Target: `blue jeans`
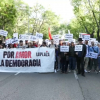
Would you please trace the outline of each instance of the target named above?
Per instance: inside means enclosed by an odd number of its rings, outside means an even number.
[[[98,65],[100,71],[100,57],[98,57]]]
[[[75,70],[76,66],[76,58],[74,57],[69,57],[69,69],[71,70]]]

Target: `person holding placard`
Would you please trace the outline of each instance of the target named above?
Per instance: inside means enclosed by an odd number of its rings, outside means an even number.
[[[67,73],[68,64],[68,60],[67,57],[68,53],[64,52],[61,52],[60,50],[60,57],[61,61],[60,59],[62,73]],[[67,43],[63,42],[62,46],[66,46],[66,44]]]
[[[63,41],[61,40],[59,40],[58,51],[58,58],[57,56],[58,63],[58,70],[56,71],[60,71],[61,67],[60,58],[60,46],[64,45],[63,44]]]
[[[94,70],[98,75],[97,66],[97,62],[98,64],[97,57],[96,58],[92,58],[92,56],[89,58],[91,58],[90,61],[89,72],[91,72],[91,71],[94,63]],[[90,52],[94,53],[98,53],[96,54],[99,55],[99,50],[98,46],[96,46],[94,45],[94,41],[92,41],[91,44],[92,47],[90,47]]]
[[[90,46],[88,44],[88,40],[85,40],[86,50],[86,55],[84,59],[84,63],[85,65],[84,66],[85,72],[89,72],[87,70],[89,62],[89,54]]]
[[[77,58],[77,65],[78,73],[76,74],[80,74],[85,77],[84,66],[84,58],[86,54],[86,48],[85,44],[82,43],[83,39],[82,41],[82,38],[79,38],[78,41],[79,41],[79,45],[82,45],[82,51],[80,51],[76,52]]]
[[[52,38],[51,40],[51,44],[49,46],[50,48],[54,48],[55,50],[55,62],[54,69],[56,74],[57,70],[57,64],[58,66],[57,59],[57,54],[58,50],[57,49],[56,44],[54,44],[54,40]]]
[[[69,73],[71,70],[75,70],[76,66],[76,52],[74,51],[75,47],[74,42],[71,42],[71,44],[69,48]]]

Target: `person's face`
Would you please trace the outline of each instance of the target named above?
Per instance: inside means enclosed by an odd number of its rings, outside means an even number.
[[[71,45],[74,46],[74,43],[72,41]]]
[[[82,44],[82,41],[79,41],[79,44]]]
[[[12,47],[10,48],[13,48],[13,44],[9,45]]]
[[[21,47],[23,44],[23,42],[20,42]]]
[[[94,42],[91,42],[91,45],[94,46]]]
[[[28,40],[27,41],[26,39],[25,44],[28,44]]]
[[[29,46],[33,45],[29,42],[28,45]]]
[[[0,49],[4,48],[2,47],[4,46],[0,45]]]
[[[88,44],[88,41],[86,39],[85,44]]]
[[[37,42],[33,41],[33,45],[37,44],[35,43]]]

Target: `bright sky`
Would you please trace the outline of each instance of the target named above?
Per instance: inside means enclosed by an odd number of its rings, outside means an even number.
[[[28,4],[30,4],[28,5],[32,7],[37,3],[38,3],[44,6],[44,8],[49,9],[50,9],[58,15],[60,16],[62,22],[69,22],[71,18],[72,19],[74,17],[73,8],[70,1],[72,0],[22,0],[25,2]]]

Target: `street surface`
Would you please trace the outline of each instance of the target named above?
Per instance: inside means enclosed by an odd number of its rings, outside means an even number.
[[[81,75],[78,75],[78,79],[76,79],[74,73],[62,74],[60,72],[58,73],[46,73],[42,74],[34,73],[18,73],[20,74],[12,73],[0,73],[0,100],[100,100],[100,72],[99,74],[93,73],[86,73],[86,77],[82,77]]]

